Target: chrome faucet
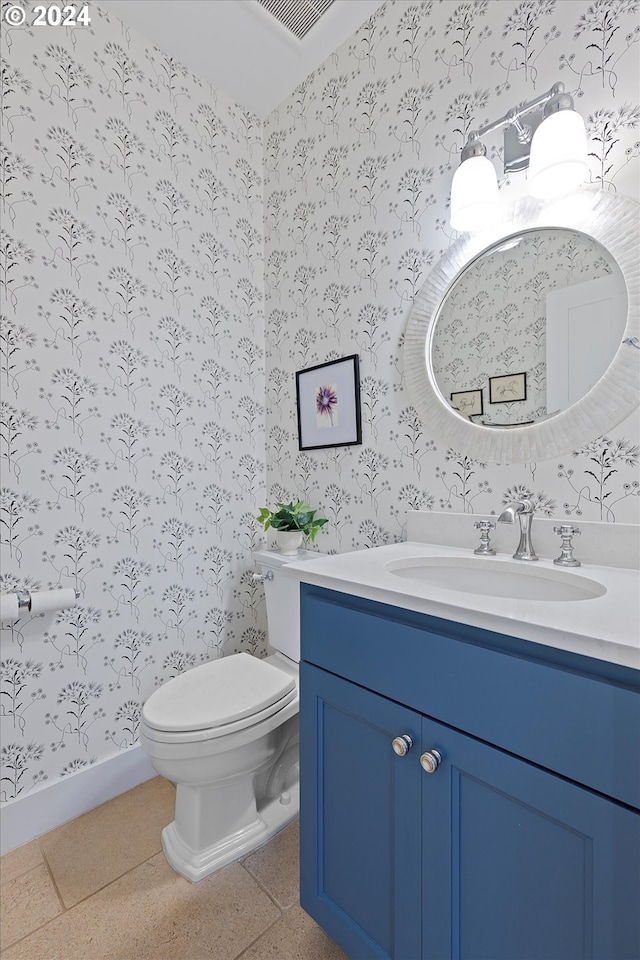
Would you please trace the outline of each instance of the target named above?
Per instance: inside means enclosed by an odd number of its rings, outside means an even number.
[[[532,501],[528,499],[521,499],[508,504],[498,518],[498,522],[514,524],[517,515],[520,525],[520,540],[516,551],[513,555],[514,559],[529,561],[537,561],[538,559],[532,544],[531,535],[531,530],[534,511]]]

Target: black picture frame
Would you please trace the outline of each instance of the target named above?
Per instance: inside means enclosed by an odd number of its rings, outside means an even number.
[[[346,357],[313,366],[296,372],[296,397],[299,450],[310,450],[362,444],[359,362],[358,354]]]
[[[508,374],[489,378],[489,400],[490,404],[517,402],[525,401],[527,399],[526,376],[526,372],[514,374]]]
[[[471,390],[457,391],[450,393],[450,401],[455,410],[463,416],[469,418],[469,417],[483,414],[483,393],[481,389],[469,389]]]

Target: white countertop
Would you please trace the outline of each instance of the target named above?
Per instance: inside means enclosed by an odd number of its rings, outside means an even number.
[[[530,566],[552,573],[561,570],[563,579],[572,575],[597,581],[607,589],[603,596],[577,601],[527,600],[485,596],[431,586],[427,583],[398,577],[384,567],[390,561],[421,557],[474,558],[472,550],[408,541],[387,546],[289,563],[282,567],[283,574],[314,585],[486,629],[640,670],[640,575],[637,570],[590,565],[584,565],[574,570],[555,566],[551,561],[542,559]],[[494,557],[480,559],[491,564],[514,563],[511,555],[499,554]]]

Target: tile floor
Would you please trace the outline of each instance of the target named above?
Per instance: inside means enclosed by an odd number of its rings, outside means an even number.
[[[296,820],[264,847],[195,885],[173,872],[161,852],[160,831],[173,817],[174,787],[159,776],[0,858],[0,958],[6,960],[241,960],[347,960],[344,954],[298,906],[298,825]]]

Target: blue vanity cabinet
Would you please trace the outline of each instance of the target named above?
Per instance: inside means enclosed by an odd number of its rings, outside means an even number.
[[[301,600],[302,647],[301,680],[301,904],[353,959],[390,958],[397,960],[630,960],[640,957],[640,770],[640,700],[636,671],[616,671],[607,679],[589,672],[598,665],[529,644],[303,584]],[[425,772],[420,761],[425,752],[442,760],[433,773]],[[407,736],[411,745],[403,757],[393,752],[392,740]],[[565,752],[574,777],[561,771]]]
[[[301,778],[301,904],[352,958],[418,958],[420,954],[421,873],[420,822],[420,766],[407,762],[415,747],[403,759],[394,754],[390,743],[399,732],[419,743],[422,718],[420,714],[306,663],[301,664],[301,713],[300,736]]]
[[[422,952],[414,955],[435,960],[452,957],[470,960],[575,960],[585,958],[626,960],[640,955],[640,928],[637,905],[640,901],[640,815],[575,784],[445,726],[424,719],[422,743],[438,749],[444,759],[434,774],[425,775],[422,786],[422,832],[424,855],[422,881]]]

